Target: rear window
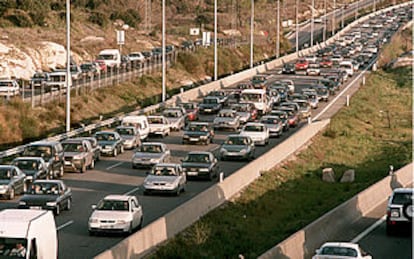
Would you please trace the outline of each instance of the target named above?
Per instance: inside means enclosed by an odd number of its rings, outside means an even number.
[[[413,199],[413,193],[406,192],[404,193],[395,193],[392,200],[392,204],[403,205],[407,203],[411,203]]]

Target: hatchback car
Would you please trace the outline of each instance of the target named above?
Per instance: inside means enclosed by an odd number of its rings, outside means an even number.
[[[140,135],[136,127],[132,126],[117,126],[115,130],[121,137],[123,141],[124,150],[125,149],[133,149],[141,145],[141,140]]]
[[[25,175],[18,167],[11,165],[0,165],[0,195],[5,198],[10,200],[14,198],[16,194],[23,194],[26,190]]]
[[[149,134],[151,135],[155,135],[160,136],[163,138],[169,135],[171,131],[170,124],[169,120],[166,117],[157,115],[150,115],[152,116],[147,116],[149,127]]]
[[[106,131],[100,131],[95,133],[94,137],[98,140],[98,144],[101,148],[101,153],[107,155],[111,155],[114,157],[124,152],[123,140],[120,135],[116,132]]]
[[[260,120],[260,123],[263,123],[269,130],[269,136],[272,137],[279,137],[282,135],[283,131],[283,124],[279,117],[270,115],[265,115],[267,116],[263,116]]]
[[[240,133],[241,136],[250,136],[256,145],[263,145],[263,146],[268,144],[270,135],[269,133],[269,129],[262,123],[258,123],[248,122],[250,123],[245,124]]]
[[[182,192],[184,192],[187,184],[186,174],[184,173],[180,164],[165,163],[161,163],[153,166],[151,172],[147,176],[144,181],[143,185],[144,191],[144,195],[155,193],[165,193],[174,194],[178,196]]]
[[[207,145],[210,143],[213,143],[214,136],[215,134],[213,129],[209,123],[205,122],[190,122],[186,129],[185,130],[183,135],[182,142],[184,144],[194,144],[201,143]]]
[[[316,254],[311,259],[340,259],[344,258],[365,259],[371,259],[371,256],[361,249],[359,245],[354,243],[340,242],[328,242],[323,244],[320,248],[316,250]]]
[[[135,196],[125,195],[108,195],[100,201],[99,201],[97,205],[92,205],[93,211],[88,220],[88,230],[90,235],[103,232],[112,233],[131,233],[136,229],[141,229],[143,222],[143,209]]]
[[[70,210],[72,201],[72,194],[71,189],[66,186],[61,180],[36,180],[30,187],[26,194],[20,199],[19,203],[18,208],[23,209],[35,209],[52,210],[55,215],[59,215],[63,209]]]
[[[200,113],[207,114],[216,113],[221,109],[223,105],[219,98],[214,96],[205,96],[199,106],[199,109]]]
[[[412,221],[414,213],[414,207],[413,203],[414,199],[414,188],[398,188],[394,189],[392,195],[389,197],[386,214],[386,231],[388,235],[392,235],[399,229],[403,227],[410,229],[412,224]]]
[[[183,113],[178,109],[165,109],[162,114],[164,117],[168,119],[170,125],[170,129],[176,131],[178,131],[184,128],[185,124],[185,114]]]
[[[255,156],[255,146],[254,142],[251,137],[247,136],[237,135],[229,135],[224,142],[220,147],[219,152],[221,160],[231,160],[236,159],[249,160],[253,160]]]
[[[144,142],[135,152],[132,157],[132,168],[145,167],[151,167],[156,164],[168,162],[170,158],[170,151],[166,144],[158,142]]]
[[[19,168],[25,175],[25,180],[26,186],[28,186],[34,181],[38,179],[45,179],[49,176],[48,173],[48,169],[45,162],[44,161],[41,157],[17,157],[10,163],[13,165]]]
[[[188,153],[182,161],[182,167],[184,172],[186,173],[187,179],[196,178],[204,178],[210,180],[214,179],[214,177],[217,177],[219,173],[219,169],[218,162],[212,152],[193,151]]]
[[[240,125],[240,117],[235,110],[229,109],[222,109],[217,115],[214,119],[213,124],[215,129],[230,129],[234,131],[237,131]]]

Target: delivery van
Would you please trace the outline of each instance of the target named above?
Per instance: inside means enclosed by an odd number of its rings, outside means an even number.
[[[117,49],[105,49],[101,51],[100,51],[98,56],[97,59],[97,60],[101,60],[105,63],[108,68],[119,68],[121,64],[121,54],[119,50]]]
[[[15,256],[21,258],[32,259],[30,258],[45,259],[56,259],[58,255],[57,238],[57,231],[52,211],[23,209],[6,209],[0,212],[0,244],[2,255]],[[23,251],[20,255],[24,255],[24,257],[16,256],[16,250]]]
[[[141,140],[145,140],[148,137],[150,129],[149,130],[149,125],[147,117],[143,115],[136,116],[134,115],[129,115],[131,116],[126,116],[122,119],[121,124],[123,126],[133,126],[138,130],[140,137]]]

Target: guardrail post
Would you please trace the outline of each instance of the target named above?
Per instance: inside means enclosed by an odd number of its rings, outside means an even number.
[[[223,182],[224,178],[224,172],[220,172],[219,177],[219,182]]]
[[[22,94],[21,95],[24,102],[25,96],[25,81],[22,81],[22,86],[21,84],[22,90]]]
[[[363,76],[362,79],[362,85],[365,85],[365,76]]]
[[[35,103],[34,100],[35,102],[35,98],[34,94],[35,96],[34,85],[32,82],[31,87],[31,105],[33,109],[35,107]]]
[[[350,97],[349,93],[346,97],[346,106],[349,107],[350,101]]]

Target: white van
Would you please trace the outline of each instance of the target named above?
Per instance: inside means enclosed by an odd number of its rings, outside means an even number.
[[[42,259],[56,259],[58,255],[57,236],[57,231],[53,215],[51,211],[40,210],[10,209],[6,209],[0,212],[0,245],[4,246],[2,250],[7,252],[10,258],[13,249],[19,248],[22,246],[26,249],[25,257],[19,257],[29,259],[33,258]]]
[[[121,54],[119,50],[117,49],[105,49],[100,52],[97,58],[97,60],[103,60],[107,67],[112,68],[119,68],[121,64]]]
[[[267,95],[265,89],[246,89],[241,92],[241,97],[240,95],[241,102],[253,103],[255,107],[261,114],[265,114],[269,111],[270,107],[270,100]]]
[[[143,115],[138,116],[132,115],[128,116],[126,116],[122,119],[121,124],[123,126],[134,126],[138,130],[140,137],[141,140],[145,140],[148,137],[150,129],[149,130],[149,125],[147,117]]]
[[[64,70],[58,70],[49,73],[49,80],[45,82],[44,86],[44,90],[47,92],[53,90],[57,90],[66,88],[66,78],[67,72]],[[70,76],[69,80],[69,84],[72,85],[72,79]]]
[[[354,72],[354,66],[352,62],[353,61],[341,61],[339,64],[340,69],[344,71],[348,74],[349,77],[352,77]]]

